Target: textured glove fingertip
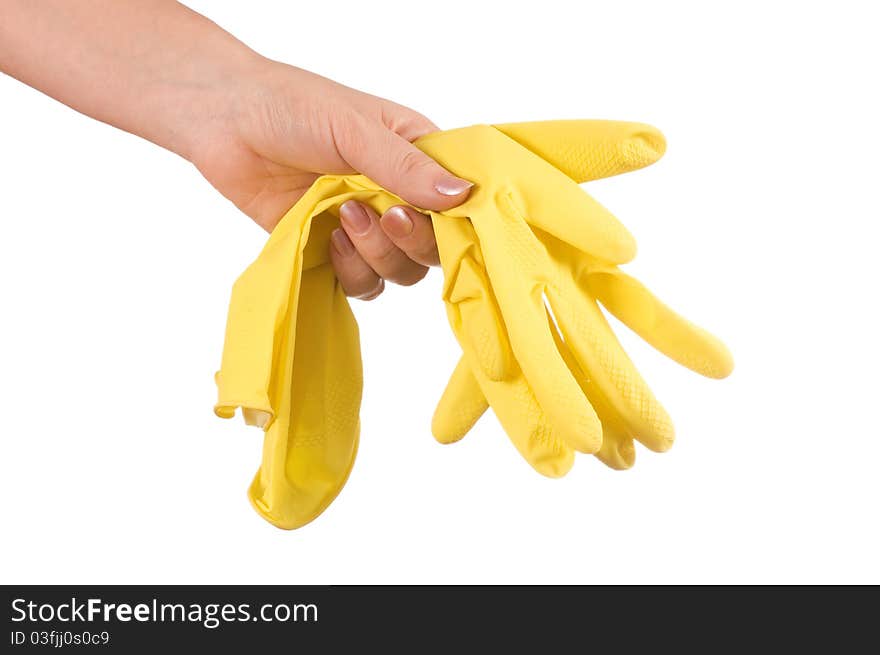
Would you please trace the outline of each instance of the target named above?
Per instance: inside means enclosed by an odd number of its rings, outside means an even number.
[[[471,371],[471,367],[463,357],[458,363],[438,403],[432,418],[431,430],[434,437],[438,442],[445,444],[457,442],[465,436],[488,408],[488,403]]]
[[[634,170],[645,167],[654,163],[662,157],[666,150],[666,141],[664,135],[657,129],[648,125],[643,125],[628,138],[620,143],[620,154],[625,170]]]
[[[598,417],[589,405],[588,406],[592,413],[584,416],[566,433],[565,442],[572,448],[584,454],[595,454],[601,449],[603,441],[603,436],[602,425]]]
[[[716,339],[716,350],[710,364],[705,370],[700,372],[707,377],[715,379],[723,379],[731,375],[735,367],[734,360],[731,352],[721,341]]]
[[[626,470],[630,468],[634,465],[636,457],[636,452],[632,438],[610,438],[606,436],[603,441],[603,445],[595,456],[605,465],[615,470]]]
[[[658,453],[662,453],[671,449],[675,440],[675,432],[670,420],[665,426],[653,426],[650,432],[644,432],[636,436],[641,443],[651,450]]]
[[[546,477],[554,479],[564,477],[570,471],[573,466],[575,457],[574,452],[569,449],[565,449],[552,455],[545,454],[535,457],[527,458],[529,463],[537,472]]]
[[[432,435],[437,442],[446,445],[460,441],[469,431],[473,424],[467,426],[466,422],[460,422],[450,421],[448,416],[435,412],[432,420],[431,427]]]

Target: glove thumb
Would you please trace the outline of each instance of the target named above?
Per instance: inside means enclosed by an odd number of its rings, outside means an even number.
[[[556,120],[495,125],[495,128],[541,157],[579,183],[616,175],[639,169],[656,162],[665,153],[666,143],[661,132],[652,126],[639,123],[602,120]]]

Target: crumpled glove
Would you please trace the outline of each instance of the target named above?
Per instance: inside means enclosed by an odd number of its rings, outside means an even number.
[[[335,197],[344,187],[344,181],[319,180],[272,234],[260,255],[235,282],[229,309],[221,370],[215,376],[219,394],[215,414],[230,419],[240,406],[245,422],[265,430],[261,465],[247,493],[255,511],[277,527],[291,529],[303,526],[323,512],[343,487],[353,465],[359,438],[359,415],[362,387],[362,369],[358,328],[354,316],[329,261],[329,237],[339,219],[323,210],[332,203],[320,201],[323,196]]]
[[[516,447],[536,470],[551,477],[563,476],[573,464],[574,450],[591,453],[613,468],[629,468],[635,460],[634,438],[656,452],[668,450],[675,436],[672,423],[623,350],[596,301],[664,354],[703,375],[722,379],[734,366],[729,352],[720,341],[667,308],[640,283],[615,266],[631,258],[635,246],[626,232],[601,206],[580,201],[574,191],[565,196],[561,190],[577,189],[576,183],[641,168],[662,156],[665,144],[661,134],[649,126],[603,121],[558,121],[483,128],[477,136],[469,128],[425,137],[418,146],[434,136],[457,154],[464,151],[481,160],[462,167],[454,157],[443,158],[446,150],[423,148],[460,177],[488,181],[458,209],[472,220],[455,222],[434,215],[434,226],[445,277],[444,296],[452,325],[464,352],[438,405],[432,426],[435,437],[444,444],[459,440],[490,404]],[[462,138],[457,150],[452,143],[453,135]]]
[[[214,413],[221,418],[232,418],[239,407],[246,423],[265,430],[261,465],[247,492],[252,505],[263,518],[281,529],[295,529],[313,520],[331,504],[346,482],[356,456],[360,429],[359,416],[363,380],[358,328],[348,302],[329,261],[329,236],[339,224],[338,209],[348,199],[358,199],[382,211],[402,201],[362,176],[322,176],[277,224],[260,254],[234,284],[229,308],[221,367],[215,378],[219,394]]]

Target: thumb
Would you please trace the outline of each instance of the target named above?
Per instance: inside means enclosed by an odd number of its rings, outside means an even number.
[[[440,211],[454,207],[465,201],[473,184],[450,173],[412,144],[381,123],[358,117],[336,139],[340,154],[350,166],[386,189],[419,208]]]

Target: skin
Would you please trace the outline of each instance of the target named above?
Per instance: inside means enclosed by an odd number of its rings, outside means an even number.
[[[0,0],[0,70],[89,116],[142,137],[189,160],[216,189],[268,232],[319,176],[325,173],[362,173],[410,203],[426,209],[441,210],[457,206],[467,198],[471,184],[451,174],[410,144],[415,138],[439,129],[423,115],[390,101],[354,90],[312,73],[262,57],[203,16],[171,0],[120,2],[116,0]],[[409,206],[393,207],[380,217],[368,206],[350,201],[340,208],[341,227],[332,234],[330,258],[347,295],[369,300],[380,295],[386,281],[410,286],[439,262],[430,219]]]

